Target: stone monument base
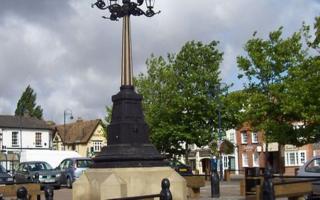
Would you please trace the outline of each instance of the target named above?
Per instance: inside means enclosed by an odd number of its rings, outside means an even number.
[[[161,190],[161,182],[163,178],[168,178],[170,182],[170,190],[172,194],[173,200],[187,200],[187,195],[186,182],[184,178],[177,173],[176,171],[169,167],[141,167],[137,168],[89,168],[77,181],[73,183],[73,200],[104,200],[114,198],[137,196],[155,194],[159,194]]]

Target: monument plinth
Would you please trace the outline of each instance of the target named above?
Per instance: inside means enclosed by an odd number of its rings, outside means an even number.
[[[174,200],[186,200],[186,184],[185,179],[172,169],[149,140],[149,130],[144,118],[141,101],[142,101],[142,96],[136,93],[133,86],[132,69],[132,63],[130,23],[130,15],[138,16],[143,15],[151,17],[156,14],[153,10],[154,0],[146,0],[147,8],[146,13],[138,7],[143,4],[144,0],[137,0],[137,3],[126,0],[122,0],[123,5],[119,5],[117,0],[109,0],[108,5],[102,0],[98,0],[94,5],[103,10],[108,9],[111,14],[108,18],[115,21],[123,17],[122,50],[121,85],[120,92],[112,97],[113,107],[111,123],[108,127],[107,140],[107,144],[97,156],[93,158],[94,165],[84,173],[73,185],[73,200],[104,200],[112,198],[116,198],[147,195],[160,193],[162,179],[168,178],[170,182],[170,190]]]

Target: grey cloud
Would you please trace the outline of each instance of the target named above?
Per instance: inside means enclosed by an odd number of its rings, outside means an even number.
[[[18,99],[25,88],[29,83],[35,90],[38,97],[38,102],[44,109],[45,118],[57,121],[60,124],[63,120],[63,110],[67,108],[72,109],[75,116],[87,119],[103,117],[105,110],[105,105],[111,105],[111,96],[118,92],[120,84],[121,22],[113,22],[100,18],[107,13],[91,7],[94,0],[2,0],[0,10],[0,113],[4,114],[13,113]],[[196,1],[186,0],[158,0],[155,7],[163,12],[151,18],[139,17],[132,17],[132,33],[134,70],[135,74],[146,71],[145,61],[153,53],[157,56],[165,56],[169,53],[176,53],[186,41],[197,40],[208,42],[214,40],[219,40],[221,50],[225,52],[224,61],[221,67],[223,81],[230,83],[235,82],[235,89],[240,89],[243,83],[236,78],[238,71],[236,66],[235,57],[243,53],[243,45],[251,36],[256,29],[261,37],[266,37],[268,33],[280,26],[284,26],[287,35],[300,28],[303,20],[311,24],[313,19],[318,13],[319,7],[318,1],[288,0],[281,1],[275,0],[267,1],[245,0],[241,1],[207,0]]]

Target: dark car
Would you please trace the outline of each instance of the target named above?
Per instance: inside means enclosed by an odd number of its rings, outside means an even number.
[[[55,188],[59,188],[60,186],[60,173],[58,170],[54,170],[47,162],[39,161],[33,161],[29,162],[23,162],[19,164],[14,174],[14,182],[18,183],[35,182],[39,182],[42,186],[47,185],[51,185],[55,187]]]
[[[0,167],[0,184],[12,184],[13,182],[13,177],[9,174],[7,172],[3,166],[1,164]]]
[[[61,184],[65,184],[68,188],[72,188],[72,183],[79,178],[81,174],[83,174],[85,170],[89,168],[92,164],[92,162],[91,158],[84,158],[79,157],[75,158],[68,158],[63,160],[56,169],[60,171],[61,175],[60,178],[60,182]]]
[[[188,166],[177,160],[170,160],[169,162],[169,166],[171,167],[181,175],[193,175],[192,172],[192,170],[190,166]]]

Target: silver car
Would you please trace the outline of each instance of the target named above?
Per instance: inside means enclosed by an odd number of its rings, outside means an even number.
[[[319,180],[319,181],[317,180],[313,185],[313,193],[318,195],[319,194],[320,196],[320,155],[318,156],[316,156],[309,160],[302,166],[300,167],[298,171],[297,176],[310,177],[317,179],[318,176]]]
[[[79,157],[75,158],[68,158],[62,161],[56,169],[60,171],[61,175],[60,178],[60,182],[61,184],[65,184],[68,188],[72,188],[72,183],[77,179],[78,179],[83,172],[92,165],[92,161],[91,158],[88,158]]]
[[[59,188],[60,186],[60,172],[56,170],[53,169],[48,163],[41,161],[33,161],[29,162],[24,162],[20,163],[14,174],[14,182],[18,183],[35,182],[39,182],[42,188],[45,185],[51,185],[55,187],[55,188]]]

